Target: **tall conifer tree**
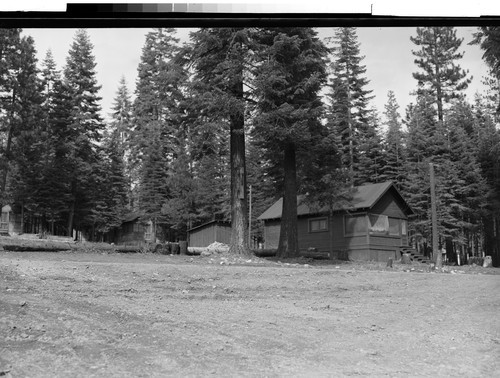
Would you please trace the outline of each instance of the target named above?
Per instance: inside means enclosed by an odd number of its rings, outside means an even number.
[[[404,169],[405,159],[403,139],[402,124],[400,115],[398,111],[399,107],[395,95],[393,91],[389,91],[384,113],[385,117],[386,132],[385,137],[385,165],[383,169],[383,173],[384,179],[392,181],[399,187],[404,180],[405,173]]]
[[[41,183],[42,177],[44,154],[46,149],[47,135],[43,133],[42,110],[41,106],[42,102],[41,83],[39,79],[34,41],[31,37],[21,37],[13,67],[10,69],[14,74],[15,84],[13,88],[12,106],[11,110],[14,117],[11,121],[14,131],[12,135],[13,173],[10,182],[13,201],[21,206],[25,205],[38,215],[46,216],[38,211],[38,198],[36,193]]]
[[[131,160],[133,168],[138,171],[138,206],[143,214],[143,220],[152,221],[155,235],[168,227],[168,220],[161,208],[171,196],[168,180],[173,159],[175,158],[175,148],[180,126],[182,128],[180,103],[183,98],[184,69],[174,60],[179,51],[178,40],[175,36],[175,30],[170,28],[158,28],[147,34],[138,69],[138,80],[136,86],[136,98],[134,102],[134,128],[131,135]]]
[[[17,53],[20,43],[20,29],[14,28],[10,29],[0,29],[0,88],[1,98],[0,129],[2,142],[1,146],[0,165],[1,173],[0,180],[0,205],[2,205],[10,200],[6,191],[9,172],[13,165],[12,142],[15,137],[16,131],[15,119],[16,97],[17,95],[16,90],[17,84],[15,76],[18,64],[16,61]]]
[[[100,184],[99,176],[99,147],[97,143],[101,140],[104,124],[100,114],[101,108],[99,103],[101,99],[98,94],[100,87],[97,82],[95,69],[96,65],[93,53],[93,47],[88,34],[85,30],[78,30],[75,35],[74,40],[69,50],[64,69],[64,79],[71,96],[70,104],[71,112],[68,126],[74,133],[73,148],[70,153],[72,164],[69,179],[71,190],[71,199],[68,218],[68,234],[75,227],[80,230],[91,225],[93,221],[90,213],[92,209],[92,198],[96,193],[96,185]]]
[[[342,155],[343,164],[350,172],[352,184],[358,184],[363,183],[356,177],[360,158],[359,145],[365,141],[368,135],[374,135],[373,130],[369,130],[370,126],[369,118],[370,114],[369,104],[371,90],[366,89],[369,82],[365,76],[366,68],[362,63],[364,57],[360,55],[360,44],[357,40],[356,29],[351,27],[336,28],[333,40],[334,44],[333,51],[333,59],[331,64],[332,78],[329,84],[328,125],[337,136]]]
[[[230,132],[229,136],[231,188],[230,194],[231,214],[231,232],[230,253],[249,255],[248,240],[248,220],[246,170],[245,141],[245,104],[244,81],[246,69],[245,59],[249,59],[249,41],[248,30],[240,28],[205,28],[192,34],[191,39],[194,46],[192,57],[197,78],[205,85],[204,96],[214,99],[213,105],[209,107],[209,116],[228,121]]]
[[[416,58],[415,63],[422,71],[413,73],[413,77],[422,84],[421,90],[425,90],[432,96],[437,107],[438,120],[443,122],[444,118],[444,104],[449,102],[452,98],[457,98],[462,90],[466,89],[471,81],[467,76],[467,72],[461,69],[457,61],[463,57],[463,52],[458,52],[463,40],[456,36],[456,29],[449,27],[417,27],[415,37],[410,37],[411,41],[421,49],[411,51]]]
[[[133,127],[132,122],[133,113],[131,97],[128,90],[127,83],[124,76],[122,76],[114,101],[112,109],[112,120],[111,124],[112,130],[112,137],[116,139],[113,143],[121,157],[125,176],[127,179],[127,201],[129,210],[132,210],[133,200],[132,190],[133,184],[137,182],[137,172],[132,169],[131,158],[131,132]]]
[[[316,135],[323,130],[320,120],[323,110],[319,92],[326,79],[326,62],[327,48],[317,37],[315,32],[309,28],[278,28],[260,31],[259,42],[264,46],[260,52],[262,60],[255,73],[259,113],[255,121],[255,134],[265,141],[268,149],[278,150],[282,156],[284,179],[283,205],[280,237],[277,255],[281,257],[290,257],[297,256],[299,252],[297,234],[297,157],[299,149],[311,147]]]

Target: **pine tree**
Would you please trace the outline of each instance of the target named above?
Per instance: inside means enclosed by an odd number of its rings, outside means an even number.
[[[277,255],[281,257],[292,257],[298,255],[297,225],[297,152],[301,149],[311,148],[317,132],[323,129],[320,120],[323,109],[319,92],[326,79],[326,61],[327,49],[311,28],[275,28],[259,32],[259,42],[263,45],[260,64],[255,72],[255,84],[257,93],[259,113],[255,121],[255,134],[263,141],[267,141],[267,149],[279,150],[282,154],[284,181],[283,206],[280,237]]]
[[[6,193],[8,176],[13,163],[12,148],[12,141],[16,133],[15,125],[16,101],[16,89],[17,85],[15,75],[18,70],[18,57],[17,53],[20,43],[20,35],[21,29],[0,29],[0,93],[1,99],[0,128],[2,144],[0,167],[1,171],[0,184],[0,204],[10,201],[7,191]]]
[[[190,124],[189,141],[191,161],[190,171],[194,182],[195,198],[193,206],[194,212],[192,219],[192,226],[199,225],[214,220],[231,221],[231,203],[230,198],[231,185],[229,153],[229,146],[227,142],[229,138],[229,126],[227,121],[221,119],[218,111],[211,113],[211,104],[207,103],[207,96],[200,101],[199,93],[209,93],[202,83],[198,82],[190,96],[190,106],[188,112],[192,117],[185,121]]]
[[[127,187],[127,202],[130,210],[132,207],[133,201],[132,186],[134,182],[137,182],[137,173],[132,168],[130,144],[131,146],[131,131],[133,127],[133,114],[131,97],[128,90],[127,83],[124,76],[122,76],[114,101],[112,109],[112,120],[111,124],[113,137],[118,139],[114,143],[122,159],[122,163],[124,166],[124,172],[125,176],[128,180]]]
[[[496,111],[497,117],[500,117],[500,27],[496,26],[485,26],[480,28],[473,36],[473,40],[469,44],[479,44],[484,53],[483,54],[483,58],[490,68],[491,79],[487,81],[491,89],[495,92],[494,96],[496,105]]]
[[[72,96],[70,90],[62,80],[56,80],[50,95],[50,100],[46,100],[44,105],[51,104],[45,108],[46,127],[48,131],[48,151],[44,165],[43,174],[43,181],[36,192],[39,199],[39,206],[43,208],[51,225],[51,231],[54,232],[56,227],[58,235],[64,230],[66,235],[72,231],[67,229],[68,210],[71,202],[71,191],[69,177],[71,177],[73,166],[72,152],[75,147],[76,132],[70,128],[71,120],[71,104]],[[65,225],[61,224],[64,220]]]
[[[101,140],[104,125],[100,113],[101,108],[99,104],[100,98],[98,94],[100,87],[97,82],[95,69],[96,65],[92,52],[93,46],[88,35],[85,30],[78,30],[75,35],[74,40],[69,51],[64,70],[64,79],[71,96],[71,114],[68,127],[73,131],[73,149],[70,154],[72,162],[69,179],[71,190],[71,200],[68,218],[68,233],[71,233],[75,225],[80,229],[91,226],[93,221],[90,216],[92,208],[91,198],[96,189],[91,183],[99,182],[98,176],[100,167],[99,150],[97,143]]]
[[[114,101],[112,109],[112,127],[117,131],[119,138],[118,140],[120,148],[125,155],[128,148],[128,143],[130,135],[130,130],[132,126],[132,104],[131,97],[129,93],[126,80],[123,75],[120,80],[118,89]]]
[[[123,158],[122,138],[122,134],[119,129],[114,129],[109,135],[105,135],[103,148],[99,151],[101,158],[101,164],[96,166],[100,174],[95,176],[99,180],[94,184],[103,191],[93,197],[93,201],[92,215],[94,240],[97,235],[102,236],[114,228],[120,226],[127,212],[127,205],[128,183],[125,174],[125,166]]]
[[[337,136],[342,155],[343,165],[350,171],[352,184],[360,184],[357,176],[358,166],[360,157],[359,144],[368,138],[366,134],[372,131],[368,128],[370,112],[368,105],[371,91],[366,89],[369,82],[364,75],[367,69],[362,63],[363,58],[360,54],[360,44],[357,40],[356,29],[351,27],[336,28],[333,40],[334,44],[333,51],[333,60],[331,64],[332,78],[329,84],[330,91],[329,95],[328,125]]]
[[[484,236],[484,242],[483,246],[485,254],[492,256],[494,266],[500,266],[500,157],[500,153],[499,149],[500,143],[500,134],[495,124],[495,114],[485,99],[477,96],[474,106],[474,120],[477,149],[477,160],[480,166],[482,174],[488,184],[489,190],[486,194],[487,196],[487,205],[482,215],[482,221]]]
[[[200,91],[203,99],[212,98],[214,103],[207,109],[209,118],[228,121],[230,132],[229,136],[231,186],[230,197],[232,234],[231,232],[230,253],[249,255],[247,229],[248,231],[248,223],[245,142],[245,105],[244,86],[245,72],[247,72],[245,59],[249,59],[249,39],[248,30],[239,28],[205,28],[192,34],[191,41],[194,47],[192,57],[197,80],[201,82]]]
[[[449,102],[452,98],[457,98],[462,90],[466,89],[471,81],[467,76],[467,72],[461,69],[456,62],[463,57],[463,53],[457,52],[463,40],[456,36],[456,30],[451,27],[418,27],[416,37],[410,37],[411,41],[421,49],[416,51],[412,50],[412,54],[416,56],[415,63],[423,72],[414,72],[412,76],[422,84],[421,90],[424,90],[431,94],[437,107],[439,121],[443,123],[444,108],[444,104]]]
[[[399,112],[398,113],[399,106],[393,91],[389,91],[384,113],[386,121],[385,124],[387,128],[385,139],[385,164],[383,171],[384,180],[389,180],[394,182],[399,188],[404,180],[405,173],[404,168],[405,160],[402,125]]]
[[[483,52],[483,57],[490,69],[490,76],[483,81],[489,87],[486,99],[476,99],[475,108],[476,129],[478,136],[478,158],[482,172],[490,188],[488,195],[488,205],[483,215],[484,235],[484,246],[486,253],[492,255],[494,266],[500,266],[500,162],[498,156],[500,156],[500,139],[498,131],[495,125],[500,119],[500,32],[500,28],[496,26],[486,26],[479,28],[470,44],[479,44]]]
[[[403,194],[415,213],[415,217],[409,225],[409,231],[412,242],[420,252],[427,254],[426,246],[430,245],[431,235],[430,213],[431,209],[430,202],[429,163],[434,155],[439,153],[441,140],[438,136],[436,111],[433,106],[432,98],[425,92],[419,92],[416,104],[410,104],[406,110],[405,123],[408,131],[405,136],[406,158],[404,168],[406,175],[401,187]]]
[[[471,44],[479,44],[482,50],[484,51],[483,58],[497,78],[499,77],[500,73],[500,27],[496,26],[486,26],[484,27],[480,27],[478,31],[474,34],[474,38]]]
[[[182,111],[180,104],[183,100],[183,90],[185,78],[185,73],[183,67],[175,61],[179,50],[178,39],[174,37],[175,29],[163,29],[159,28],[148,33],[142,52],[141,61],[138,68],[138,80],[136,86],[136,98],[134,102],[134,128],[131,134],[131,158],[132,166],[138,173],[138,206],[142,213],[144,220],[153,222],[154,234],[163,232],[169,227],[166,216],[162,211],[163,204],[173,195],[169,190],[168,178],[178,143],[179,129],[183,127],[182,122]]]
[[[17,205],[19,209],[29,208],[32,213],[38,212],[37,197],[37,191],[42,181],[42,174],[45,146],[47,139],[43,131],[43,126],[40,122],[43,118],[42,109],[41,82],[38,76],[36,53],[33,38],[21,36],[18,29],[1,33],[2,47],[2,68],[6,68],[2,75],[2,95],[6,96],[2,104],[2,122],[5,134],[5,143],[2,156],[2,196],[4,201]]]
[[[264,226],[263,222],[257,221],[257,217],[259,216],[274,203],[279,199],[283,192],[283,173],[281,169],[281,164],[276,164],[283,159],[279,157],[271,158],[264,146],[260,145],[253,137],[251,133],[247,138],[247,161],[248,185],[252,187],[252,215],[251,219],[252,229],[252,237],[259,241],[263,241]],[[308,182],[303,179],[302,182]],[[306,188],[303,192],[307,192]]]
[[[485,182],[482,178],[474,150],[471,131],[473,128],[470,107],[462,100],[455,101],[446,113],[446,123],[438,122],[437,111],[433,106],[434,102],[431,95],[423,91],[418,98],[417,106],[409,106],[407,114],[407,124],[408,130],[406,146],[408,176],[403,185],[403,190],[416,213],[417,217],[411,226],[415,235],[425,241],[431,239],[430,210],[430,195],[427,188],[429,187],[428,164],[432,162],[435,166],[436,188],[438,219],[439,245],[446,248],[450,261],[456,261],[456,253],[478,253],[477,246],[473,250],[473,240],[477,239],[480,228],[482,211],[486,203],[484,195],[487,191]]]
[[[363,131],[358,141],[359,164],[355,175],[356,179],[355,181],[356,185],[362,185],[368,183],[377,183],[385,180],[383,173],[386,158],[383,149],[382,137],[380,131],[380,121],[376,109],[371,109],[368,115],[367,123],[363,126]]]
[[[46,55],[42,63],[42,67],[41,71],[44,90],[45,100],[49,105],[53,95],[54,87],[55,83],[61,79],[60,73],[57,69],[57,66],[55,61],[51,50],[50,49],[46,51]]]
[[[43,132],[43,125],[38,121],[42,118],[42,109],[41,82],[38,76],[36,53],[33,39],[29,37],[21,37],[16,56],[14,60],[15,66],[10,68],[14,74],[15,84],[13,91],[12,106],[11,110],[14,115],[11,125],[15,131],[12,135],[12,148],[13,158],[12,173],[9,185],[12,191],[12,198],[15,203],[25,206],[33,212],[37,212],[37,199],[36,192],[41,182],[46,140],[46,136]]]
[[[477,158],[477,140],[474,135],[474,117],[471,106],[461,99],[455,102],[450,109],[450,113],[447,117],[447,137],[449,144],[450,161],[457,169],[455,197],[458,205],[451,209],[456,216],[459,229],[459,237],[454,248],[477,256],[479,252],[478,246],[473,243],[479,237],[481,225],[481,218],[487,205],[487,198],[488,186],[482,175],[479,162]]]

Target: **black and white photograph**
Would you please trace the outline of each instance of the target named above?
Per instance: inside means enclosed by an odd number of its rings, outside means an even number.
[[[0,8],[0,377],[500,377],[500,78],[500,21],[490,13],[467,15],[447,8],[444,14],[374,14],[377,3],[354,13],[293,13],[297,7],[231,4],[73,4],[63,9],[20,14]]]

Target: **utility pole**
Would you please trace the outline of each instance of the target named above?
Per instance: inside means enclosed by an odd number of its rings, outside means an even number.
[[[251,235],[252,217],[252,185],[250,185],[249,188],[249,222],[248,241],[248,245],[250,249],[251,247]]]
[[[433,163],[429,163],[430,173],[430,180],[431,202],[431,210],[432,232],[432,238],[433,254],[437,269],[442,267],[442,255],[440,249],[439,251],[438,242],[437,215],[436,200],[435,186],[434,167]]]

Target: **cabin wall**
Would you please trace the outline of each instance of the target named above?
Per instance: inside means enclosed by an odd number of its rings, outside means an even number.
[[[271,221],[266,221],[264,229],[264,249],[276,249],[278,248],[280,232],[280,221],[273,220]]]
[[[190,232],[189,237],[189,246],[194,247],[206,247],[215,242],[215,241],[226,244],[230,245],[231,232],[231,228],[227,226],[223,226],[215,224],[211,224],[204,227],[198,228]]]
[[[228,245],[230,244],[231,240],[231,234],[232,230],[231,227],[226,226],[216,225],[216,236],[215,241]]]
[[[14,234],[21,234],[23,233],[22,226],[22,215],[20,214],[16,214],[10,213],[10,218],[9,233]]]
[[[10,210],[10,206],[3,206],[6,211],[2,211],[2,215],[0,223],[0,231],[3,233],[12,235],[23,234],[22,225],[22,218],[21,214],[16,214]]]
[[[406,233],[402,233],[402,227],[400,222],[400,236],[376,234],[370,234],[367,227],[366,232],[354,235],[345,235],[344,214],[336,212],[328,222],[328,231],[310,232],[309,223],[311,219],[323,218],[319,216],[300,217],[297,224],[299,248],[302,253],[310,248],[315,248],[320,252],[330,252],[331,258],[344,258],[348,256],[350,260],[381,261],[386,261],[390,258],[399,258],[400,247],[408,245],[408,238]],[[389,217],[407,221],[404,205],[394,197],[394,191],[390,190],[369,210],[371,214],[385,215]],[[266,249],[273,249],[278,247],[280,230],[280,220],[267,220],[264,226],[264,245]],[[363,214],[358,212],[351,215]]]
[[[390,248],[380,249],[370,245],[363,248],[350,249],[348,253],[349,260],[358,261],[373,261],[386,262],[390,258],[397,259],[399,252]]]
[[[134,222],[127,222],[122,225],[116,232],[116,243],[119,244],[137,245],[145,243],[145,231],[146,227],[142,224],[141,224],[136,221]]]
[[[299,251],[304,252],[311,248],[316,248],[320,252],[330,252],[330,233],[329,229],[325,231],[309,232],[309,220],[311,219],[326,218],[324,217],[319,217],[315,218],[299,218],[297,223],[298,235]],[[328,228],[332,227],[328,223]]]
[[[373,207],[370,211],[370,213],[377,214],[381,214],[386,215],[390,217],[406,219],[407,218],[404,211],[402,207],[391,194],[389,190]]]

